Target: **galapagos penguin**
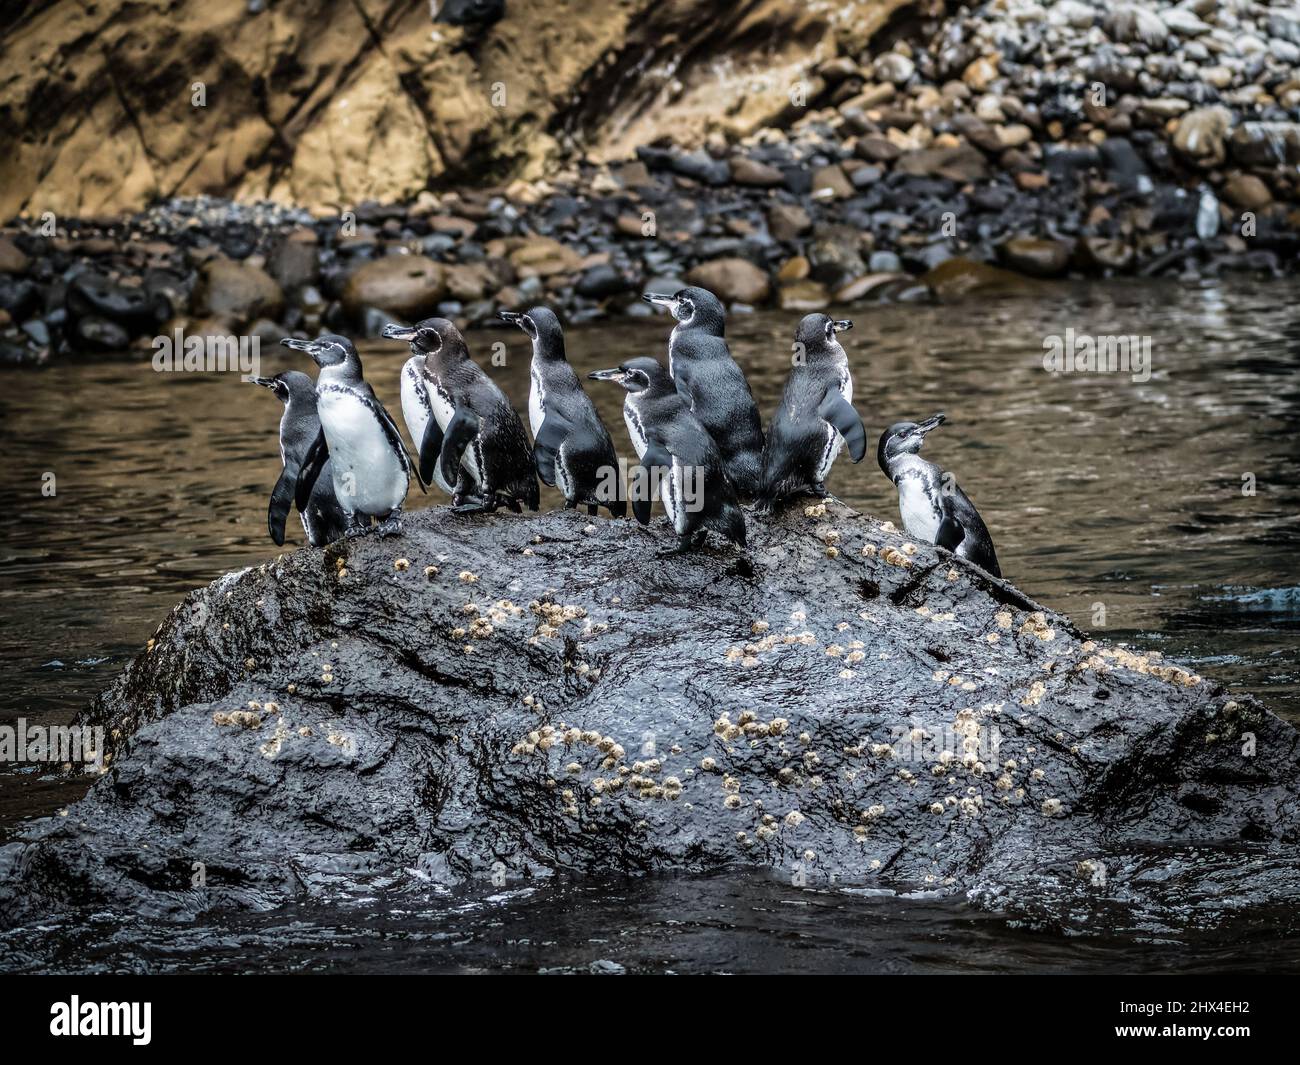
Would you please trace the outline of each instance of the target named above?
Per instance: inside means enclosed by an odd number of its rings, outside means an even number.
[[[625,517],[626,502],[619,493],[617,456],[610,435],[567,360],[562,327],[556,315],[546,307],[537,307],[526,313],[498,312],[501,318],[520,327],[532,340],[531,382],[529,402],[529,418],[538,472],[543,482],[561,489],[568,509],[586,503],[590,515],[596,514],[598,503],[607,506],[613,516]]]
[[[395,423],[363,377],[361,361],[352,343],[345,337],[327,333],[313,341],[284,338],[280,344],[308,354],[320,368],[316,383],[317,409],[322,428],[305,461],[297,483],[295,498],[300,509],[305,505],[328,455],[331,463],[334,492],[346,515],[346,535],[355,536],[368,531],[371,517],[379,519],[378,532],[385,536],[401,532],[401,510],[409,484],[412,465]]]
[[[644,301],[669,308],[677,322],[669,338],[669,373],[693,413],[714,439],[723,458],[726,471],[740,496],[754,496],[760,488],[763,441],[760,417],[744,374],[732,357],[725,339],[725,310],[716,296],[703,288],[687,287],[672,295],[648,293],[643,296]]]
[[[284,545],[286,519],[296,494],[297,482],[310,449],[321,432],[315,384],[307,374],[292,369],[270,377],[252,377],[252,382],[272,391],[284,406],[279,428],[280,450],[283,468],[272,493],[268,510],[268,530],[276,546]],[[347,518],[334,493],[331,461],[326,457],[306,504],[300,511],[300,518],[309,543],[314,547],[321,547],[341,537],[346,530]]]
[[[742,547],[746,544],[746,522],[717,444],[691,411],[667,371],[653,358],[639,356],[612,369],[590,372],[589,379],[615,381],[625,389],[624,418],[644,474],[639,484],[629,483],[634,515],[642,525],[650,522],[650,491],[657,476],[662,503],[679,540],[678,546],[660,554],[674,554],[700,547],[710,528]]]
[[[421,438],[417,440],[420,474],[427,479],[437,471],[452,494],[454,508],[459,512],[492,511],[503,504],[520,513],[522,503],[537,511],[540,497],[533,452],[517,413],[494,381],[471,360],[464,338],[450,320],[432,317],[410,327],[390,323],[383,330],[384,337],[407,341],[416,357],[433,417],[428,418]]]
[[[400,401],[404,421],[417,453],[430,423],[434,418],[432,403],[429,392],[429,376],[425,366],[425,353],[415,353],[404,363],[400,376]],[[421,470],[420,474],[430,483],[434,483],[449,496],[455,495],[455,481],[448,482],[442,472],[441,465],[435,462],[431,469]]]
[[[945,422],[945,415],[939,413],[920,423],[902,422],[890,426],[880,437],[877,463],[898,488],[900,512],[904,527],[911,536],[947,549],[981,567],[997,578],[1001,575],[991,537],[972,502],[954,480],[938,466],[919,457],[919,452],[927,434]]]
[[[758,494],[760,510],[770,510],[788,496],[804,493],[826,497],[825,481],[842,447],[847,443],[852,461],[857,464],[865,455],[866,439],[862,421],[852,406],[853,380],[845,352],[835,334],[853,327],[850,320],[837,321],[819,312],[805,316],[796,331],[795,362],[786,384],[782,400],[770,424],[763,453],[762,485]]]

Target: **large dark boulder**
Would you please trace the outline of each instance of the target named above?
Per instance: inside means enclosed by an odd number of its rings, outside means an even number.
[[[187,917],[215,907],[272,907],[298,895],[335,899],[381,880],[419,890],[498,876],[514,881],[562,870],[636,873],[752,865],[803,881],[956,894],[995,909],[1077,929],[1203,924],[1255,905],[1294,903],[1300,883],[1300,741],[1295,730],[1255,704],[1154,656],[1092,642],[1007,584],[839,506],[795,508],[768,525],[752,521],[749,556],[718,546],[695,556],[656,558],[666,531],[564,513],[466,518],[439,508],[408,517],[406,534],[299,551],[224,577],[180,603],[134,662],[83,717],[110,730],[109,769],[68,815],[31,822],[0,853],[0,911],[7,924],[80,907]],[[193,887],[195,863],[203,863],[207,886]]]

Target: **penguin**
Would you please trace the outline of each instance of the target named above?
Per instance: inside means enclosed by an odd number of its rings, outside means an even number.
[[[835,335],[853,327],[850,320],[834,320],[821,312],[804,316],[796,332],[795,352],[797,357],[786,384],[783,397],[769,427],[764,448],[762,483],[758,496],[760,510],[769,511],[788,496],[804,493],[826,498],[825,481],[842,447],[847,443],[851,460],[856,464],[865,456],[866,440],[863,423],[852,405],[853,381],[845,351]]]
[[[328,455],[331,464],[334,493],[346,515],[345,536],[355,536],[369,531],[371,516],[379,520],[377,531],[384,536],[401,533],[401,512],[413,466],[396,425],[363,377],[361,361],[351,341],[339,335],[325,334],[315,340],[281,339],[282,345],[308,354],[320,368],[316,384],[317,410],[322,428],[307,456],[297,483],[296,500],[300,510],[306,503]]]
[[[429,392],[424,353],[415,353],[405,362],[400,374],[400,401],[404,421],[417,453],[423,440],[430,421],[434,419],[432,402]],[[434,463],[432,470],[422,470],[421,474],[430,483],[434,483],[449,496],[455,495],[455,481],[448,482],[443,475],[440,463]]]
[[[534,455],[519,417],[495,382],[471,360],[466,343],[453,323],[443,318],[429,318],[411,327],[391,323],[383,328],[383,336],[410,343],[432,412],[417,443],[420,475],[426,479],[438,472],[440,485],[450,492],[456,512],[492,511],[503,504],[520,513],[522,503],[536,512],[540,503]]]
[[[661,499],[679,541],[676,547],[659,553],[668,556],[701,547],[710,528],[743,548],[746,544],[746,523],[733,485],[727,474],[720,449],[677,390],[673,379],[656,359],[639,356],[615,368],[589,373],[589,379],[615,381],[625,389],[624,418],[645,475],[639,484],[630,484],[633,512],[640,524],[648,524],[650,515],[650,493],[657,475]]]
[[[618,490],[618,460],[610,435],[566,357],[563,331],[557,316],[546,307],[536,307],[527,313],[497,312],[504,321],[517,325],[532,341],[531,381],[529,403],[529,419],[538,473],[545,484],[561,489],[568,509],[586,503],[590,515],[596,515],[598,503],[607,506],[613,516],[621,518],[626,515],[626,502]]]
[[[716,295],[700,287],[686,287],[671,296],[647,292],[642,299],[654,305],[668,307],[677,322],[669,338],[669,373],[697,419],[705,426],[721,452],[727,472],[740,496],[755,496],[760,488],[763,444],[761,420],[745,375],[731,355],[725,337],[725,310]]]
[[[285,524],[289,509],[295,498],[297,482],[309,450],[320,433],[315,384],[307,374],[292,369],[270,377],[253,377],[250,381],[272,391],[284,406],[279,428],[280,450],[283,468],[272,493],[268,510],[268,528],[273,541],[278,547],[285,543]],[[306,506],[300,509],[300,518],[310,546],[320,547],[340,538],[346,530],[347,517],[334,492],[331,463],[327,456],[313,487]]]
[[[945,422],[945,415],[939,413],[920,423],[902,422],[892,425],[881,436],[878,448],[878,462],[882,470],[898,488],[900,511],[904,527],[911,536],[947,549],[981,567],[995,577],[1002,577],[990,535],[972,502],[951,477],[938,466],[919,457],[919,452],[927,434]]]

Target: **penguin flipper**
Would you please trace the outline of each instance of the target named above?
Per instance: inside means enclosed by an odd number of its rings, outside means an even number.
[[[444,479],[450,484],[455,484],[459,479],[460,460],[465,449],[478,434],[481,427],[481,422],[478,416],[466,408],[458,407],[447,425],[440,458],[441,469]]]
[[[946,549],[955,553],[957,549],[965,538],[965,530],[957,519],[950,513],[945,513],[936,534],[935,545]]]
[[[298,510],[303,511],[307,506],[315,483],[329,457],[328,447],[323,428],[321,428],[306,454],[304,458],[294,486],[294,500]]]
[[[538,472],[543,482],[550,486],[554,487],[556,483],[555,463],[559,450],[572,428],[572,424],[556,412],[548,412],[545,417],[535,437],[534,446],[535,459]]]
[[[286,463],[283,468],[271,494],[268,510],[268,530],[272,540],[278,546],[283,546],[285,539],[286,520],[295,499],[297,483],[302,469],[295,463]]]
[[[419,445],[418,469],[421,480],[426,483],[432,483],[444,441],[444,433],[436,418],[429,416],[422,439]]]
[[[860,417],[839,391],[833,389],[828,391],[819,408],[819,415],[840,433],[847,445],[853,462],[857,463],[864,457],[866,449],[866,440],[865,433]]]
[[[640,524],[647,525],[650,519],[652,500],[652,487],[654,483],[654,469],[659,468],[671,469],[672,459],[668,451],[658,444],[648,443],[646,450],[640,459],[640,467],[645,471],[641,490],[629,493],[632,497],[632,507],[634,516]]]

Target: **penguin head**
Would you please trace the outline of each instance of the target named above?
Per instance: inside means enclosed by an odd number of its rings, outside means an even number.
[[[594,380],[606,380],[618,383],[629,393],[634,394],[645,392],[663,384],[668,375],[660,363],[651,357],[642,356],[628,360],[613,369],[595,371],[588,374],[588,378]]]
[[[425,355],[426,362],[468,357],[468,350],[462,335],[452,322],[443,318],[428,318],[411,327],[390,323],[383,328],[382,335],[387,338],[408,341],[414,355]]]
[[[564,358],[565,354],[562,326],[558,318],[549,308],[538,306],[525,313],[498,311],[500,319],[516,325],[528,335],[533,342],[535,353],[544,357],[555,357]]]
[[[315,401],[315,384],[308,375],[300,371],[291,370],[279,373],[272,377],[253,377],[250,381],[272,391],[281,402],[287,405],[294,400]]]
[[[881,436],[878,448],[878,463],[883,471],[889,476],[891,462],[902,455],[919,453],[926,435],[944,423],[946,419],[944,413],[938,413],[920,423],[908,422],[900,422],[890,426]]]
[[[852,328],[854,324],[849,320],[835,320],[823,313],[812,313],[802,318],[796,333],[796,340],[808,351],[814,351],[837,345],[836,334]]]
[[[716,336],[723,336],[725,331],[725,310],[720,300],[712,293],[705,289],[693,286],[681,289],[672,295],[649,293],[643,295],[643,300],[654,305],[667,307],[679,323],[688,328],[700,329]]]
[[[321,369],[321,375],[346,380],[361,380],[362,368],[360,358],[352,342],[345,337],[335,334],[324,334],[314,340],[299,340],[291,337],[280,340],[282,345],[308,354]]]

